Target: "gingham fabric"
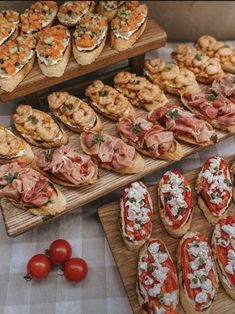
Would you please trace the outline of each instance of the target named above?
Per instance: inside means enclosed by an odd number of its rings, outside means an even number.
[[[0,216],[0,314],[93,314],[128,314],[132,312],[116,267],[97,214],[98,207],[116,199],[121,195],[122,189],[71,212],[44,225],[26,233],[14,239],[7,237],[2,218]],[[48,278],[41,282],[34,281],[26,283],[23,278],[27,261],[35,253],[43,252],[53,240],[59,238],[67,239],[73,246],[73,255],[83,257],[89,264],[89,274],[85,281],[77,285],[69,284],[63,277],[58,275],[56,270],[49,274]],[[201,166],[206,159],[215,154],[222,156],[227,156],[235,153],[235,136],[212,147],[205,148],[203,152],[191,156],[168,168],[176,167],[185,172]],[[149,53],[150,58],[158,55],[169,60],[169,54],[175,45],[168,43],[165,48]],[[155,184],[156,180],[160,177],[165,170],[147,176],[143,180],[148,185]],[[9,125],[9,116],[0,116],[0,124]]]

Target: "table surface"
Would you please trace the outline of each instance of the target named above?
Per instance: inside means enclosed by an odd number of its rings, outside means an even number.
[[[34,230],[28,232],[14,239],[7,237],[2,219],[0,216],[0,314],[89,314],[93,313],[100,314],[128,314],[132,313],[127,297],[103,232],[97,213],[97,208],[121,196],[122,188],[109,195],[69,213]],[[49,274],[48,278],[41,282],[34,281],[26,283],[23,278],[27,261],[33,255],[44,251],[52,241],[58,238],[69,240],[73,248],[73,256],[83,257],[89,264],[89,274],[85,281],[78,285],[69,284],[56,270]],[[235,136],[202,151],[174,164],[174,167],[186,172],[201,166],[204,161],[211,156],[217,154],[224,157],[235,154]],[[162,175],[163,171],[144,177],[145,185],[155,184],[156,180]],[[159,56],[168,59],[174,44],[168,44],[165,48],[159,49]],[[0,123],[9,124],[9,116],[0,116]],[[157,51],[153,51],[147,56],[152,57],[157,56]],[[165,171],[173,167],[168,167]]]

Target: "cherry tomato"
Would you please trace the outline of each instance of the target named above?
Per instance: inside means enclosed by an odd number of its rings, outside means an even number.
[[[72,250],[71,246],[68,241],[62,239],[58,239],[51,243],[49,250],[49,253],[50,259],[54,265],[62,265],[70,259],[72,255]]]
[[[81,258],[72,258],[65,264],[64,271],[64,275],[67,280],[73,282],[79,282],[83,280],[87,275],[88,271],[88,267],[86,261]]]
[[[43,254],[38,254],[36,255],[35,255],[28,261],[27,266],[27,275],[24,277],[27,281],[33,279],[31,278],[41,279],[46,278],[49,273],[50,272],[52,267],[50,259],[45,255]]]

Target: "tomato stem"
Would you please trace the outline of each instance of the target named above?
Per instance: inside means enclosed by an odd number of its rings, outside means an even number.
[[[27,281],[31,281],[33,277],[32,276],[31,274],[26,274],[24,277],[25,280]]]
[[[47,248],[44,252],[47,257],[50,257],[50,250],[48,249]]]

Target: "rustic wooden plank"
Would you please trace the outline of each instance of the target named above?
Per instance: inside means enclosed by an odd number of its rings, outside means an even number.
[[[138,74],[136,75],[141,75],[143,74],[144,62],[145,58],[145,54],[144,54],[137,56],[129,59],[128,62],[129,60],[129,64],[131,68],[131,70],[132,72]]]
[[[136,291],[136,278],[138,257],[136,253],[127,250],[121,237],[118,225],[119,201],[115,201],[98,209],[98,213],[108,242],[119,272],[128,297],[134,314],[142,314],[138,301]],[[157,205],[156,186],[150,186],[148,189],[153,200],[154,208],[154,213],[153,232],[152,237],[160,238],[165,242],[172,258],[176,265],[176,252],[179,241],[179,239],[172,238],[165,230],[160,220]],[[213,228],[207,221],[200,209],[196,204],[196,198],[194,192],[194,203],[195,205],[193,211],[192,225],[190,230],[202,232],[204,234],[210,239],[212,234]],[[234,313],[234,301],[225,293],[224,289],[220,285],[219,292],[211,309],[211,313],[216,314]],[[199,171],[200,170],[196,170],[185,174],[189,181],[193,190],[195,179]],[[229,210],[229,214],[235,214],[235,206],[233,202]],[[180,313],[185,313],[180,305]],[[234,161],[235,156],[231,157]]]

